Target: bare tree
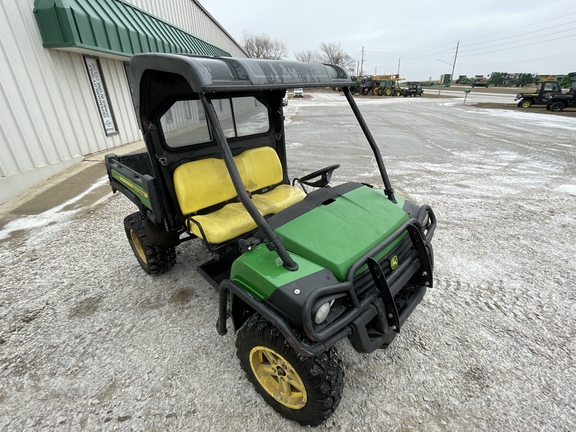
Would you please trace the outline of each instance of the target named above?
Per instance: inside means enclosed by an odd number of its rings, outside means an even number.
[[[295,51],[294,54],[297,60],[303,62],[322,62],[321,57],[319,53],[315,50],[305,50],[303,51]]]
[[[245,30],[243,32],[243,47],[248,54],[250,58],[268,59],[279,60],[284,58],[287,56],[288,52],[286,45],[282,42],[278,40],[272,40],[269,35],[263,33],[259,35],[254,34]]]
[[[353,71],[355,66],[355,60],[346,53],[343,49],[340,44],[332,43],[326,43],[322,42],[320,46],[321,53],[321,58],[323,62],[337,65],[342,67],[348,71]]]

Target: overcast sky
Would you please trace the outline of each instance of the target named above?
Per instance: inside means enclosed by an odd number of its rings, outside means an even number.
[[[405,3],[394,1],[290,0],[253,0],[244,2],[236,0],[199,0],[209,13],[241,44],[243,29],[256,34],[264,33],[285,43],[289,51],[289,58],[294,59],[294,52],[310,49],[318,49],[321,42],[340,43],[346,52],[357,61],[361,61],[364,46],[364,72],[373,74],[397,73],[400,57],[400,75],[409,80],[439,79],[440,75],[451,72],[457,44],[460,43],[454,75],[486,75],[492,72],[525,72],[543,74],[564,74],[576,71],[576,0],[414,0]]]

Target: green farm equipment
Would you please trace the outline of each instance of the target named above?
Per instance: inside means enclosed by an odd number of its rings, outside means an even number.
[[[183,54],[138,54],[130,62],[134,102],[147,151],[121,156],[107,154],[105,162],[112,190],[121,192],[136,205],[137,211],[124,219],[124,230],[138,263],[149,274],[160,274],[176,264],[175,248],[187,241],[200,242],[212,256],[197,270],[219,293],[217,329],[222,336],[227,333],[229,318],[233,323],[240,366],[259,394],[280,414],[303,425],[318,425],[332,414],[340,402],[344,386],[344,368],[333,345],[346,338],[357,352],[370,353],[390,345],[433,283],[434,258],[431,242],[437,222],[430,206],[416,204],[395,195],[379,149],[351,93],[354,83],[339,66],[287,61],[194,56]],[[382,180],[383,189],[367,184],[363,179],[330,186],[332,174],[340,165],[334,164],[289,181],[282,99],[289,88],[340,87],[365,136]],[[213,373],[228,377],[234,365],[211,365]],[[370,374],[385,373],[378,369]]]

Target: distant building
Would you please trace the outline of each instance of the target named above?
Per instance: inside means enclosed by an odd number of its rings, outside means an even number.
[[[85,155],[109,149],[141,139],[132,103],[127,72],[131,55],[143,52],[181,52],[210,55],[246,57],[244,50],[196,0],[148,1],[144,0],[2,0],[0,23],[2,27],[0,97],[0,202],[4,202],[34,185],[83,160]]]

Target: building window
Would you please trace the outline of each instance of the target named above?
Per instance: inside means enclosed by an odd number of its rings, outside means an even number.
[[[106,135],[113,135],[118,133],[117,127],[103,75],[99,60],[97,57],[84,56],[84,59],[88,75],[90,81]]]

